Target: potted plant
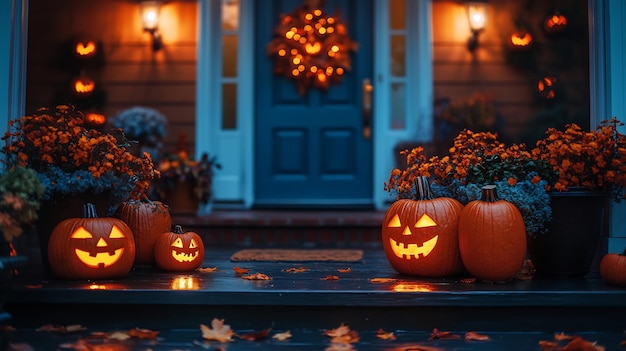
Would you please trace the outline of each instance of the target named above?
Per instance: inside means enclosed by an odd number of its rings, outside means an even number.
[[[145,193],[153,179],[158,176],[149,154],[138,157],[128,152],[125,140],[118,140],[114,135],[84,128],[84,114],[71,105],[59,105],[53,108],[41,108],[34,113],[9,122],[9,129],[3,138],[7,143],[2,149],[10,166],[20,166],[32,169],[45,189],[42,198],[42,208],[37,225],[40,240],[43,262],[47,264],[47,239],[54,225],[64,219],[82,216],[84,202],[101,203],[97,211],[102,215],[113,212],[117,204],[129,198],[137,199],[146,197]]]
[[[397,198],[412,198],[415,193],[414,184],[416,177],[423,176],[429,177],[434,196],[454,198],[465,204],[480,198],[482,186],[491,184],[496,185],[496,190],[499,197],[516,205],[522,214],[527,233],[543,233],[546,229],[546,225],[551,219],[551,209],[549,205],[549,197],[545,188],[554,176],[546,162],[536,160],[523,144],[513,144],[507,147],[497,139],[497,134],[488,132],[475,132],[465,129],[455,137],[449,155],[426,158],[421,147],[403,151],[402,154],[406,156],[407,164],[406,169],[392,169],[389,180],[384,185],[386,191],[396,194]]]
[[[549,164],[556,177],[548,186],[553,214],[553,218],[547,231],[549,235],[533,236],[529,242],[529,249],[537,270],[554,275],[582,276],[589,272],[594,258],[599,237],[608,235],[610,204],[611,199],[618,201],[626,198],[626,136],[616,129],[623,124],[615,118],[601,122],[594,130],[586,131],[576,124],[566,125],[564,130],[549,128],[544,139],[539,140],[532,152],[534,157]]]
[[[0,174],[0,230],[3,234],[0,238],[0,321],[10,316],[1,311],[16,268],[23,267],[27,260],[27,256],[19,255],[14,244],[15,240],[32,227],[37,219],[40,202],[43,192],[43,187],[40,183],[34,170],[18,166],[6,169]]]
[[[153,160],[157,160],[159,152],[162,147],[162,141],[167,131],[167,118],[156,109],[140,106],[136,106],[122,111],[112,118],[111,125],[115,128],[122,130],[126,137],[136,144],[137,154],[145,151],[151,154]]]
[[[212,182],[213,175],[217,169],[221,169],[221,165],[217,161],[216,156],[210,157],[208,153],[203,153],[199,160],[195,160],[189,157],[187,151],[180,151],[173,154],[166,154],[159,163],[158,169],[160,173],[160,178],[156,183],[157,192],[160,196],[162,201],[169,206],[172,213],[192,214],[208,214],[211,209],[213,195]],[[199,213],[199,207],[203,208]]]

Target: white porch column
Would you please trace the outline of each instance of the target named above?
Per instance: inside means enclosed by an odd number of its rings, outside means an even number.
[[[589,0],[590,36],[590,72],[591,110],[590,122],[592,127],[596,126],[600,121],[614,116],[626,123],[626,71],[624,64],[626,57],[626,3],[622,0]],[[623,252],[626,247],[626,200],[618,204],[612,203],[610,230],[609,237],[603,239],[603,252]],[[626,134],[626,129],[623,125],[619,131]]]

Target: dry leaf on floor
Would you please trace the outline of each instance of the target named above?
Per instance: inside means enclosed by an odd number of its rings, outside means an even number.
[[[294,267],[290,268],[281,270],[284,272],[291,273],[302,273],[310,270],[308,269],[303,267],[299,267],[297,268]]]
[[[327,351],[353,351],[355,350],[352,345],[344,343],[338,342],[333,342],[324,350]]]
[[[475,333],[477,332],[470,331],[465,334],[464,339],[466,340],[483,341],[487,341],[491,339],[486,335]]]
[[[349,273],[351,272],[351,268],[345,268],[343,269],[338,269],[337,271],[340,273]]]
[[[376,337],[380,339],[387,340],[396,340],[396,337],[393,332],[388,332],[382,329],[378,329],[376,333]]]
[[[272,328],[267,329],[244,334],[239,336],[240,339],[251,341],[263,340],[269,337],[269,333],[271,332]]]
[[[128,335],[135,338],[148,340],[152,340],[156,339],[159,333],[159,331],[155,331],[147,329],[134,328],[134,329],[129,330],[127,333]]]
[[[289,330],[286,331],[281,333],[277,333],[271,337],[274,339],[280,341],[284,341],[292,337],[292,335]]]
[[[235,266],[233,269],[235,272],[235,274],[245,274],[249,272],[250,270],[251,269],[246,269]]]
[[[246,275],[245,275],[240,278],[247,280],[271,280],[271,279],[268,275],[261,273],[258,272],[254,274]]]
[[[322,278],[321,279],[321,280],[325,280],[330,281],[339,280],[339,277],[335,275],[327,275],[326,277]]]
[[[49,324],[36,329],[36,331],[54,332],[61,333],[70,333],[82,331],[86,330],[87,328],[81,325],[77,324],[74,325],[60,326]]]
[[[465,278],[460,280],[461,283],[468,284],[472,284],[476,282],[476,278],[472,278],[474,277],[470,278]]]
[[[558,351],[605,351],[604,347],[591,342],[586,340],[581,337],[575,336],[567,345]]]
[[[352,330],[346,325],[342,323],[339,327],[329,330],[324,330],[323,334],[331,338],[331,342],[336,343],[346,343],[346,344],[358,342],[359,340],[358,332]]]
[[[211,328],[201,323],[200,327],[202,334],[203,339],[216,341],[223,342],[229,342],[233,341],[232,336],[234,335],[234,331],[229,326],[224,324],[224,319],[220,319],[214,318],[211,323]]]
[[[554,336],[554,340],[561,341],[566,340],[570,340],[574,338],[573,336],[565,334],[566,333],[560,332],[562,333],[556,334]]]
[[[432,332],[430,338],[430,340],[437,339],[459,339],[462,337],[461,336],[457,334],[453,334],[452,332],[448,331],[439,331],[439,330],[435,328]]]
[[[200,267],[196,270],[199,272],[206,273],[210,273],[214,272],[218,270],[217,267]]]
[[[130,349],[127,345],[116,343],[101,343],[93,344],[81,339],[74,343],[65,343],[60,345],[59,347],[62,348],[72,349],[76,351],[127,351]]]

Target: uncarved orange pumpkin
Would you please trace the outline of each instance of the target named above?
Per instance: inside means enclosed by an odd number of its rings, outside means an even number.
[[[170,213],[167,207],[162,203],[158,201],[144,202],[146,201],[126,201],[119,206],[116,212],[116,217],[124,221],[131,229],[133,233],[135,242],[136,252],[135,265],[151,265],[155,264],[154,249],[156,242],[162,234],[171,231],[172,227],[172,223]]]
[[[603,280],[608,284],[620,286],[626,286],[626,250],[623,254],[609,253],[603,256],[600,263],[600,274]]]
[[[513,279],[522,267],[526,253],[526,236],[525,227],[521,213],[514,204],[497,198],[495,185],[488,185],[481,188],[481,199],[469,202],[463,209],[460,219],[459,228],[459,247],[463,263],[469,273],[478,279],[488,281],[507,281]]]
[[[463,268],[458,245],[458,228],[460,215],[463,205],[457,200],[450,198],[433,198],[428,182],[426,177],[419,177],[416,181],[417,196],[416,200],[406,199],[398,200],[391,205],[387,211],[382,226],[382,240],[387,259],[393,268],[398,272],[403,274],[428,277],[443,277],[461,273]]]
[[[135,245],[132,230],[122,220],[115,218],[98,218],[94,205],[89,203],[85,205],[85,218],[71,218],[64,220],[55,226],[51,233],[48,244],[48,256],[51,269],[54,275],[60,278],[73,280],[90,279],[106,279],[124,277],[133,267],[135,256]]]
[[[180,225],[176,225],[173,231],[162,234],[155,244],[154,253],[157,266],[164,270],[177,272],[188,271],[193,271],[201,265],[204,259],[205,249],[201,238],[196,232],[184,232]]]

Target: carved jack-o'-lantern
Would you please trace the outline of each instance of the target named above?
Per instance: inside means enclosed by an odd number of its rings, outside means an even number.
[[[551,99],[556,96],[555,87],[556,89],[557,78],[550,76],[545,76],[538,81],[537,87],[538,91],[543,97],[547,99]]]
[[[97,47],[95,42],[91,41],[86,41],[88,42],[77,42],[75,46],[75,53],[78,57],[83,58],[88,58],[94,56],[96,52]]]
[[[189,271],[194,270],[200,266],[204,259],[204,245],[200,236],[194,232],[183,232],[181,225],[176,225],[174,231],[162,234],[156,242],[154,248],[154,255],[157,265],[162,269],[168,271]]]
[[[564,15],[557,11],[551,15],[547,17],[544,23],[545,28],[547,33],[551,33],[563,31],[567,26],[567,19]]]
[[[121,220],[114,218],[98,218],[93,204],[85,204],[85,218],[70,218],[59,223],[52,231],[48,245],[48,257],[52,272],[58,277],[66,279],[101,279],[116,278],[124,276],[129,272],[133,265],[135,256],[135,244],[131,229]]]
[[[79,77],[73,80],[72,85],[73,93],[78,96],[82,97],[90,95],[95,89],[96,83],[91,79],[87,77]]]
[[[396,271],[403,274],[432,277],[441,277],[460,273],[463,269],[458,247],[458,236],[457,232],[460,213],[463,207],[461,203],[451,198],[433,198],[426,177],[419,177],[416,182],[418,200],[402,199],[395,202],[387,209],[382,228],[382,237],[383,245],[388,261]]]
[[[530,33],[526,32],[516,32],[510,35],[510,46],[513,48],[521,49],[528,48],[531,44],[533,40],[533,39]]]

